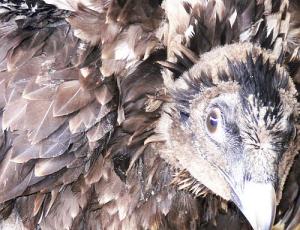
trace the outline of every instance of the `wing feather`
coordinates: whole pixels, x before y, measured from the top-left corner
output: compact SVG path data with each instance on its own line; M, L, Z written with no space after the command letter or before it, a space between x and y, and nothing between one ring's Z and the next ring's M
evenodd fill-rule
M65 154L57 157L44 159L39 159L36 163L34 169L34 175L40 177L52 174L59 171L59 170L63 168L67 165L71 163L75 158L74 154L70 154Z
M22 125L24 122L24 116L26 112L27 105L27 101L21 98L20 99L6 105L5 108L3 115L2 122L2 128L5 129L9 128L9 126L11 130L16 130L19 128L17 127L22 127Z
M34 145L31 145L31 144L28 139L26 133L20 133L14 140L12 148L12 156L10 160L10 161L21 164L21 163L25 163L32 159L35 159L39 157L39 150L38 146Z
M54 101L31 101L27 106L26 111L24 128L28 130L28 137L30 141L34 144L36 144L50 135L55 131L64 123L65 119L64 117L53 117L54 107Z
M55 96L53 108L53 113L55 117L57 117L69 114L74 112L80 109L88 104L94 100L94 96L87 90L83 89L80 85L79 81L69 81L61 84L58 89Z
M52 217L56 215L52 208L57 206L57 202L62 196L70 184L81 183L83 177L95 163L105 147L108 138L114 127L116 112L116 100L117 90L114 79L108 77L104 79L100 71L101 63L101 47L92 45L80 40L74 35L74 31L64 19L68 13L38 1L37 6L38 14L28 14L28 9L24 8L17 3L10 5L4 15L0 13L0 20L5 20L0 26L0 40L5 45L0 47L0 116L1 122L0 145L0 204L11 199L22 218L25 226L32 228L47 216ZM83 211L74 211L74 216L61 226L70 226L74 218ZM88 193L82 193L81 205L87 205ZM0 205L1 213L6 214L10 206ZM25 15L16 20L15 10ZM89 75L83 75L85 69L89 71ZM92 189L92 183L85 190ZM0 9L4 8L1 2ZM68 194L74 192L67 190Z
M55 91L56 91L56 87L55 86L51 87L50 85L40 86L40 85L36 83L36 79L32 79L26 86L23 92L22 97L29 100L48 100L52 99L53 96Z

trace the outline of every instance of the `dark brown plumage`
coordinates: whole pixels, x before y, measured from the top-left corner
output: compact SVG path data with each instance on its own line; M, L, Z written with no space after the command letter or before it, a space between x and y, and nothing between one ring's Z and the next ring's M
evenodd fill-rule
M269 229L274 220L274 229L300 229L299 156L299 104L296 99L299 88L299 5L297 1L276 0L270 1L199 0L173 1L98 0L94 1L46 0L4 1L0 2L0 127L0 229L18 228L39 229L252 229Z

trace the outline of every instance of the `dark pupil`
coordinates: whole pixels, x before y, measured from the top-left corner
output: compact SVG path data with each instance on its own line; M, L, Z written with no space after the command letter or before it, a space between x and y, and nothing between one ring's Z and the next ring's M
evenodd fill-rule
M215 127L216 126L218 125L218 121L217 118L211 117L209 119L210 125Z
M217 114L213 112L210 114L209 120L210 124L212 127L216 127L218 124Z

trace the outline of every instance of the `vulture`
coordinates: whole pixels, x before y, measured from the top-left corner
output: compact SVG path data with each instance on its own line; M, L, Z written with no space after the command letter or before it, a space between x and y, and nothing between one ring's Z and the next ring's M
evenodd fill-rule
M243 229L266 230L300 229L300 159L297 155L300 149L299 92L300 86L300 0L63 0L0 0L0 230L73 230L198 229Z

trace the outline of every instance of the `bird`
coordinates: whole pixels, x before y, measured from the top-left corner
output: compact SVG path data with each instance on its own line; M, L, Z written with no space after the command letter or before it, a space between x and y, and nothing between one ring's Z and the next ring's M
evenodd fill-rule
M0 229L176 229L300 229L300 159L298 155L300 148L299 90L300 86L300 3L296 0L100 0L0 0L0 9Z

